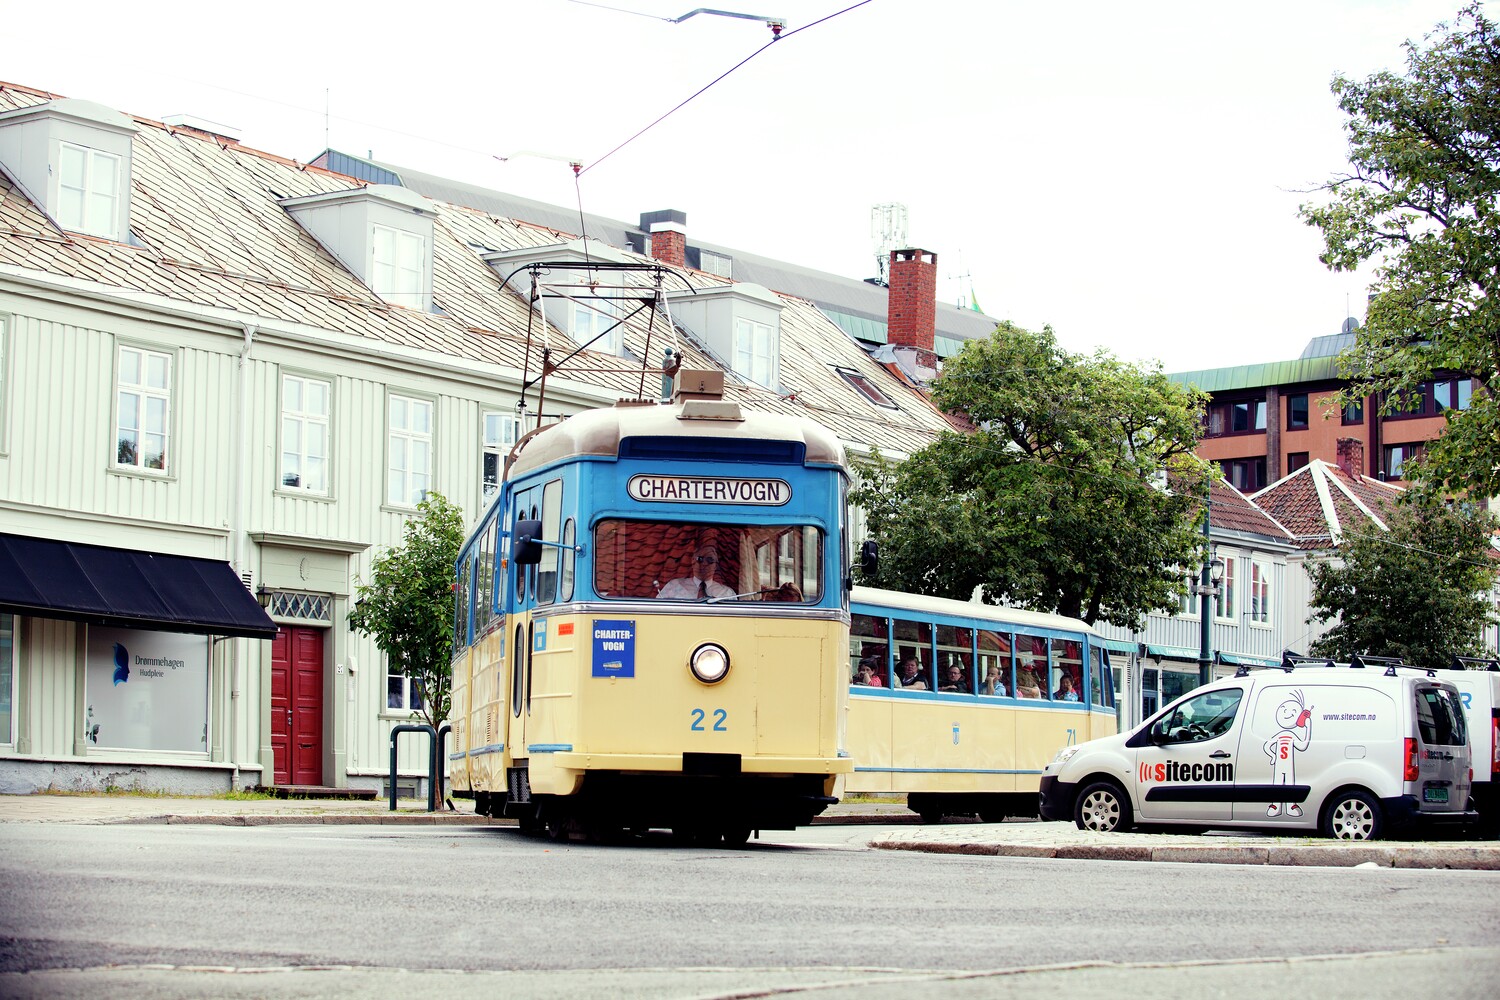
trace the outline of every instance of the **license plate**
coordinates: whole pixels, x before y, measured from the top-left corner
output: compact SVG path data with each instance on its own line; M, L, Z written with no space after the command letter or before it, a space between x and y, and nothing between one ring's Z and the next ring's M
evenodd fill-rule
M1424 802L1435 803L1446 803L1450 800L1447 787L1429 787L1423 789L1423 798Z

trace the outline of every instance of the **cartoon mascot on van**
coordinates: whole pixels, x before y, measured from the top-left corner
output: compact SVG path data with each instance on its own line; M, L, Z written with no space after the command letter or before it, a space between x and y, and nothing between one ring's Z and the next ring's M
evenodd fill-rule
M1312 708L1306 705L1302 691L1293 691L1291 696L1275 709L1274 720L1279 729L1264 745L1264 751L1271 759L1272 767L1271 785L1295 785L1295 754L1307 749L1310 742ZM1283 814L1294 818L1303 816L1301 806L1296 803L1287 802L1269 804L1267 817L1277 817Z

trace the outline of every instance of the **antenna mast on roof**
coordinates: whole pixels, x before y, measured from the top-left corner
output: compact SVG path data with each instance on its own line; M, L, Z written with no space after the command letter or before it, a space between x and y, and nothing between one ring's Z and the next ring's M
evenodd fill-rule
M874 240L878 271L877 275L880 285L888 284L887 271L890 253L894 250L907 248L907 208L899 202L873 206L871 212L871 235Z

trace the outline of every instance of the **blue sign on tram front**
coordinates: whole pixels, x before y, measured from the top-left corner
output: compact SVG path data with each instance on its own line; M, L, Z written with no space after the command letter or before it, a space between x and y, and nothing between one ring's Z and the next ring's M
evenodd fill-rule
M635 620L595 620L593 624L592 641L592 676L597 677L635 677Z

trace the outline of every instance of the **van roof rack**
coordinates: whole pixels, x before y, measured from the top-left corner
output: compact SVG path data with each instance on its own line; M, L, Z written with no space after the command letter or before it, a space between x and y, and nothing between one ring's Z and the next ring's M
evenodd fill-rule
M1331 668L1335 666L1333 659L1318 657L1311 657L1298 654L1289 650L1284 650L1282 659L1281 668L1286 672L1291 673L1296 666L1305 664L1318 665Z
M1459 670L1481 670L1495 672L1500 672L1500 659L1492 657L1477 657L1454 655L1452 669Z
M1406 666L1402 657L1390 657L1356 654L1351 658L1350 667L1361 669L1371 666L1386 666L1385 676L1396 677L1396 667Z

